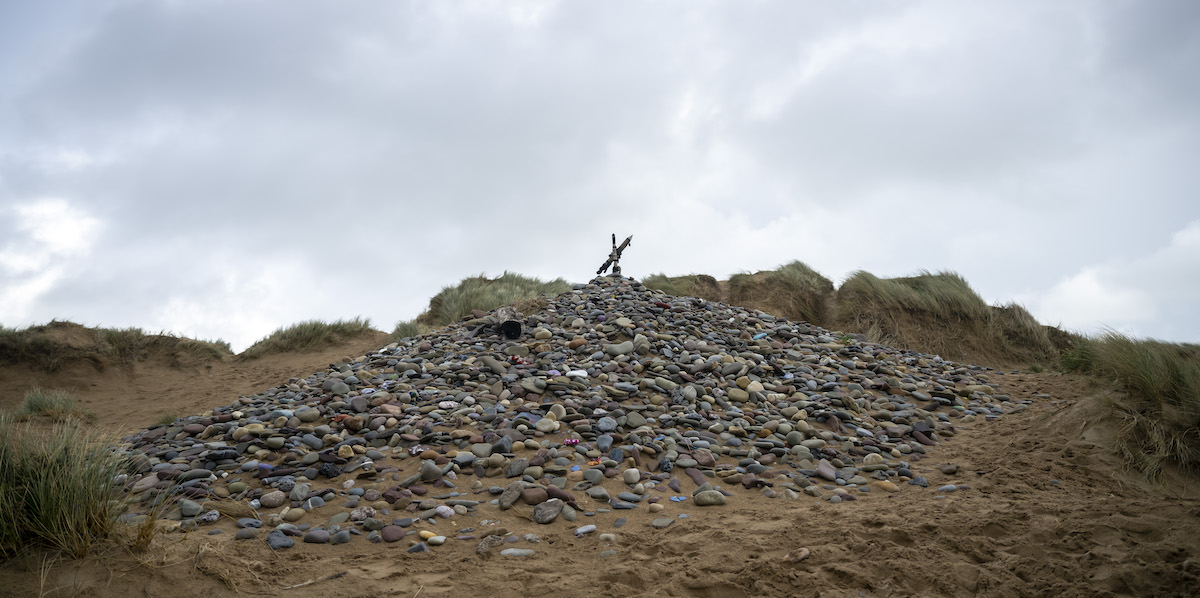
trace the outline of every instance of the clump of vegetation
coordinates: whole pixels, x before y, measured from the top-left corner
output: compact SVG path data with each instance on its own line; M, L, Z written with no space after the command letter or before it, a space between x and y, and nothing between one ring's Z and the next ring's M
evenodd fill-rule
M114 493L113 478L126 467L123 457L107 448L112 440L87 429L75 418L54 425L50 430L30 424L19 424L10 414L0 414L0 558L12 558L26 551L44 548L59 550L76 557L86 554L95 543L109 536L115 529L117 518L127 507Z
M711 301L725 301L726 299L718 282L714 277L702 274L694 274L672 277L660 273L645 277L641 282L645 287L678 297L696 297Z
M522 300L534 298L542 294L557 295L570 290L570 284L560 278L547 282L505 271L502 276L490 279L483 275L463 279L458 285L445 287L430 300L429 308L415 320L418 325L435 328L454 323L476 310L487 311Z
M338 320L332 323L315 320L310 320L277 329L266 337L256 342L238 355L239 359L256 359L266 355L287 352L305 352L318 350L341 341L354 338L373 331L369 318L356 317L350 320Z
M35 417L43 417L58 422L62 422L73 419L85 421L90 423L96 421L96 416L92 411L76 405L72 393L60 390L51 390L47 391L40 388L33 388L25 393L23 403L13 415L18 420L28 420Z
M399 321L395 327L391 335L391 340L399 340L418 336L424 332L421 325L415 320Z
M1063 370L1081 372L1115 382L1126 392L1123 397L1109 401L1109 405L1122 422L1117 438L1117 449L1128 464L1153 480L1162 479L1165 464L1172 463L1193 471L1200 467L1200 345L1168 343L1154 340L1135 340L1117 332L1109 331L1097 337L1078 339L1075 347L1062 356Z
M729 279L729 302L735 304L800 321L804 321L821 326L829 326L833 324L828 307L834 288L831 281L802 262L793 261L774 270L735 274Z
M1010 303L1006 305L990 307L987 331L994 346L999 347L1000 356L1010 361L1028 361L1053 363L1061 353L1051 338L1051 327L1043 325L1021 305L1016 303ZM1067 338L1075 336L1070 333L1058 331Z
M140 328L88 328L76 323L64 321L52 321L47 324L18 329L0 326L0 365L27 365L38 371L54 373L73 361L89 362L100 370L107 364L125 366L146 360L153 355L163 355L174 368L189 363L219 360L232 354L229 343L223 340L211 341L189 339L166 333L148 334Z
M916 276L882 279L862 270L851 275L840 287L837 296L838 325L847 329L860 331L876 342L941 355L950 359L998 362L1014 362L1052 360L1057 353L1045 329L1020 305L1014 304L998 307L988 306L960 275L952 272L929 273L923 271Z

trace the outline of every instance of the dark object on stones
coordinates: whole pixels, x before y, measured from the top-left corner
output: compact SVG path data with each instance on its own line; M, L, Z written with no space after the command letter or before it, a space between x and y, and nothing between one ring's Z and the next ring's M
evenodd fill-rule
M514 340L520 337L522 333L522 315L513 308L509 306L505 306L497 309L496 318L498 320L497 329L507 339Z

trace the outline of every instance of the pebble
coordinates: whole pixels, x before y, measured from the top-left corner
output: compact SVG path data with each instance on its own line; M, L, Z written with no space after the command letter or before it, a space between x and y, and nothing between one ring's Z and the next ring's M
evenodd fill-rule
M499 553L503 556L514 557L526 557L534 555L535 553L534 549L514 548L506 548Z
M383 527L379 532L384 542L395 542L401 539L406 535L406 531L401 527L392 525Z
M564 502L558 498L554 498L536 505L534 509L534 520L540 524L548 524L554 521L559 516L562 511L564 506Z
M723 505L726 503L726 499L724 495L718 491L714 490L707 490L700 492L693 497L694 503L699 506L706 506Z
M307 543L319 543L321 544L330 542L330 534L328 531L321 529L314 529L307 532L303 537L303 541Z
M267 535L267 543L270 548L277 550L288 548L294 546L294 541L279 530L274 530Z
M164 497L179 497L183 518L201 517L205 499L229 496L263 510L287 509L263 515L271 526L305 517L305 509L341 507L342 513L328 513L328 530L308 529L303 538L350 539L333 525L369 532L368 541L397 542L406 535L398 513L433 522L464 516L489 517L524 500L546 524L625 509L663 510L663 489L703 506L725 505L730 492L714 485L778 496L831 496L821 485L852 489L830 500L878 499L864 493L869 487L896 493L898 482L927 486L908 466L950 436L963 413L996 417L1032 403L999 394L992 370L864 342L844 346L839 333L716 302L672 297L651 291L631 279L604 276L546 301L545 309L525 315L526 335L509 341L485 326L494 315L486 313L342 362L217 408L130 436L128 450L142 466L127 486L149 508ZM600 485L617 476L628 487L614 498ZM958 473L957 465L938 466L945 476ZM575 531L583 536L596 528L584 525ZM268 537L289 539L276 529Z

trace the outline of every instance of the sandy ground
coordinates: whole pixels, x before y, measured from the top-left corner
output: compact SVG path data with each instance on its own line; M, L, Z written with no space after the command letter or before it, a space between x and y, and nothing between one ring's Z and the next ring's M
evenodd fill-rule
M799 500L772 499L739 487L724 507L668 503L663 515L651 515L643 508L539 525L527 518L532 509L521 505L502 514L490 508L440 524L436 531L453 537L455 530L469 526L537 534L542 542L507 545L537 550L533 557L477 556L474 542L453 540L424 554L406 553L411 543L371 544L360 538L341 546L302 544L277 553L260 541L233 541L233 522L229 518L198 532L162 534L146 554L109 546L82 560L52 562L36 556L0 565L0 596L229 596L398 597L558 595L615 596L1200 596L1200 481L1174 475L1165 485L1153 486L1123 472L1107 445L1115 426L1105 419L1096 399L1113 391L1067 375L1020 373L994 377L1012 397L1044 395L1029 409L997 421L972 423L912 467L931 482L929 489L903 484L897 494L875 491L853 502L833 504L806 496ZM27 386L75 387L81 402L100 414L98 425L126 433L151 425L162 413L196 414L380 346L375 338L314 354L273 356L249 363L220 362L210 367L174 369L150 362L125 371L78 367L51 379L12 369L1 370L0 409L14 406ZM649 526L652 517L690 514L662 531ZM595 523L599 532L576 539L574 527ZM971 489L939 494L935 488L951 482ZM946 476L937 466L958 464L958 473ZM614 533L616 543L601 542L599 533ZM616 530L612 523L622 515L629 523ZM303 520L319 524L322 510Z

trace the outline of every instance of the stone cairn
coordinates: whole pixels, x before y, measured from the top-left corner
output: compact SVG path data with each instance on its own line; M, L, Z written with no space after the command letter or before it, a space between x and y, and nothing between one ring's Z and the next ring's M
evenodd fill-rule
M543 309L524 317L519 338L510 339L497 328L507 316L483 313L418 338L411 338L199 415L151 428L125 440L135 471L116 480L145 514L156 509L188 531L213 523L223 514L237 518L237 539L262 538L276 550L292 546L294 536L310 543L393 542L406 538L413 553L449 542L469 542L481 554L518 538L496 523L501 511L530 508L537 523L570 526L581 537L597 530L586 518L619 510L644 509L660 515L651 524L663 528L699 509L717 508L751 491L773 500L847 502L927 484L908 465L955 431L955 424L995 418L1029 404L998 393L988 380L989 368L951 363L934 356L892 349L800 322L697 298L667 296L620 275L604 276L545 301ZM439 533L454 518L474 525ZM531 547L502 550L509 557L533 554ZM125 515L133 523L146 515ZM950 486L926 491L964 490Z

